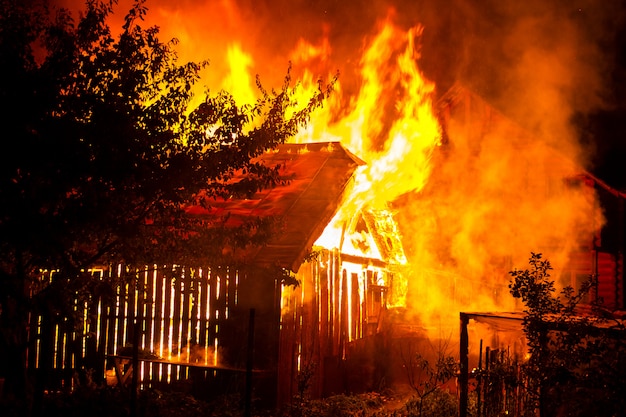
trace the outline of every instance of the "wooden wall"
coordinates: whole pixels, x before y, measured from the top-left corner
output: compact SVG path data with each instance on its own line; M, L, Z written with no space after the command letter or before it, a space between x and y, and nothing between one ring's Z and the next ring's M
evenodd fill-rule
M279 402L285 403L300 395L313 398L351 391L351 354L358 343L377 334L379 320L384 309L387 287L379 284L378 278L388 273L384 268L375 268L343 262L339 252L324 250L318 260L303 265L298 273L299 287L283 289L281 312L280 357L278 370Z

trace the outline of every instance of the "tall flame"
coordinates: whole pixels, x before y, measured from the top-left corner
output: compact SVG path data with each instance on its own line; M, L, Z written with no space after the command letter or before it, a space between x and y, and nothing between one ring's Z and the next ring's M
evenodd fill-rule
M433 108L434 84L425 79L417 66L420 55L418 44L422 31L420 25L404 31L387 18L380 23L371 38L365 38L359 59L346 58L334 90L322 108L315 112L309 125L293 139L299 142L338 141L368 164L357 172L354 192L338 217L340 221L363 206L380 207L392 201L397 212L409 260L416 274L410 284L416 311L448 312L451 294L465 292L469 301L460 308L485 310L498 307L495 301L508 295L495 294L493 283L506 286L507 270L502 268L524 265L529 252L549 248L553 251L546 254L557 267L575 246L580 234L592 234L604 221L598 214L596 196L584 189L569 187L561 181L548 180L575 175L577 168L564 163L554 164L553 152L534 138L513 136L510 131L494 130L483 134L484 125L471 127L475 132L467 136L460 126L446 125L446 132L451 144L442 152L435 152L441 139L441 129ZM268 16L263 5L245 10L234 1L190 3L184 10L167 3L153 9L155 22L161 26L163 38L178 37L181 41L177 48L181 61L212 58L203 84L229 90L242 105L253 100L252 72L259 74L264 84L277 85L285 73L287 57L292 62L294 79L298 80L297 97L302 104L319 88L319 81L335 75L334 64L355 43L337 44L339 28L322 27L323 36L298 38L280 30L297 25L287 19L284 28L257 22L253 13ZM565 117L543 116L550 123L549 132L566 158L577 160L579 149L568 128L554 124L565 124ZM529 85L521 107L529 110L539 98L536 87ZM524 71L542 74L534 63L524 57ZM550 111L563 113L561 105L552 105ZM491 113L477 118L491 123ZM457 311L452 311L454 327L458 325ZM209 16L224 16L221 20L210 21ZM462 281L473 283L470 287L461 285ZM562 78L567 69L561 69L558 74ZM540 83L542 92L550 90ZM554 76L552 65L547 72Z
M229 72L224 79L222 85L223 89L229 92L240 105L254 103L255 99L255 93L253 89L253 78L249 72L254 63L252 57L243 51L240 45L235 43L228 46L226 56L229 69Z
M357 97L347 99L343 96L340 84L323 110L314 115L309 126L295 137L295 141L302 142L336 139L366 161L367 165L357 173L355 189L348 204L343 206L348 216L365 205L378 207L392 201L404 193L421 190L425 184L431 169L430 161L433 149L440 143L441 129L433 110L432 99L434 84L425 79L417 66L419 56L415 42L421 34L422 27L415 27L403 32L388 19L380 25L379 31L365 50L360 62L361 87ZM314 79L309 72L305 72L303 85ZM300 47L310 48L308 44L299 43Z

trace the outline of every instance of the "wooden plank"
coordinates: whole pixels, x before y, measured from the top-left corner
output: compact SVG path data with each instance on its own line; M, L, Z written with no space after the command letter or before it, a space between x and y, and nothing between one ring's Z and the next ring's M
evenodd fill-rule
M359 275L356 273L352 273L351 276L351 304L352 310L351 314L352 340L360 339L362 337L360 324L361 324L360 314L361 312L360 308L361 302L359 287Z
M31 314L29 322L29 334L28 332L29 341L27 355L27 365L28 369L36 369L38 366L38 361L40 353L40 342L41 344L40 335L41 329L40 325L41 321L41 317L35 314Z
M62 340L64 354L61 366L63 378L63 386L68 388L72 386L73 380L72 376L76 368L80 367L84 358L82 350L83 332L74 330L73 327L66 326L63 330L64 336ZM83 315L85 307L84 305L80 305L76 302L75 308L79 314Z
M134 331L138 331L140 333L132 340L137 340L139 348L145 350L149 350L150 346L147 343L148 322L146 321L147 309L146 291L148 287L148 281L150 268L147 266L142 270L137 278L137 285L135 291L135 312L137 324L134 328ZM141 366L140 372L138 375L138 382L141 388L144 381L150 381L150 370L148 366Z
M182 296L181 292L182 286L182 278L180 269L177 273L173 283L172 314L172 356L172 360L180 360L180 355L182 346L181 341L180 332L181 316L180 318ZM179 367L174 367L172 374L172 380L179 380Z
M319 342L320 348L320 356L322 357L326 355L329 339L329 301L328 270L325 263L318 262L317 278L319 291L320 338ZM320 361L320 367L322 362Z
M603 252L597 252L597 264L596 268L598 280L597 297L603 299L607 308L614 309L618 306L618 286L619 281L618 276L617 261L616 257L609 253Z
M149 316L149 323L146 324L149 329L150 350L156 355L160 355L161 338L162 302L162 293L163 279L162 266L158 265L153 265L153 270L151 276L150 285L146 297L152 303L148 306ZM158 381L160 373L158 365L150 364L150 382Z
M173 346L172 333L173 318L172 317L172 300L174 292L173 286L172 273L169 268L164 270L163 277L163 292L162 296L163 298L162 321L162 341L163 343L162 350L164 358L172 358L172 350ZM163 371L162 380L166 381L171 367L167 366Z
M101 336L104 340L100 342L101 348L104 354L115 354L114 347L114 338L112 330L114 327L114 320L113 313L115 310L115 305L118 300L117 293L109 302L101 304L100 316ZM117 282L114 278L114 266L110 265L109 266L106 273L110 282ZM117 291L116 287L113 291Z
M310 360L311 352L311 336L314 331L312 317L312 310L313 286L310 267L309 269L305 266L300 269L303 269L303 279L300 288L301 293L298 304L298 311L300 318L297 324L298 326L298 341L300 356L300 367L304 366L306 361Z
M341 282L340 286L341 290L340 299L340 315L339 319L340 327L339 341L338 345L340 358L345 359L345 350L349 335L348 309L348 286L349 284L347 271L343 268L340 273L341 275Z
M189 280L191 286L190 291L190 305L191 303L190 318L189 325L190 329L189 333L190 337L190 344L197 345L199 340L198 329L199 317L198 319L199 307L199 288L200 280L198 275L199 273L199 268L195 268L190 271L190 282Z
M332 356L340 357L341 330L341 299L340 295L341 291L342 276L338 254L335 250L333 250L331 262L333 269L332 273L333 285L333 346Z
M107 339L106 354L116 354L116 335L115 331L117 320L117 308L116 304L119 303L119 297L116 297L112 304L106 307L106 329Z
M117 304L115 313L115 323L112 335L115 337L115 351L112 353L117 353L117 350L124 346L125 342L126 332L127 306L127 286L125 283L126 279L118 275L118 278L121 278L121 282L119 287Z
M96 315L96 324L97 328L95 340L96 344L97 353L99 360L103 361L104 367L105 371L107 367L106 361L104 359L107 352L107 345L108 335L107 331L108 327L107 306L102 298L97 300Z
M199 270L197 283L199 302L199 310L198 314L199 318L198 331L198 342L205 350L208 345L207 336L208 326L207 313L209 310L210 284L209 285L210 272L210 268L203 268Z
M178 360L179 358L181 345L180 336L180 314L181 292L181 283L182 277L179 275L181 271L178 271L172 283L171 313L171 328L172 360ZM174 369L173 374L176 374L177 369Z
M144 277L143 287L141 291L142 318L144 322L142 340L142 347L147 350L153 351L152 343L153 337L153 297L154 275L154 267L152 266L146 269Z
M162 322L163 330L164 354L165 357L171 357L172 353L171 350L173 342L172 337L172 328L173 324L172 309L172 302L174 291L174 284L170 277L170 273L168 273L164 279L163 294L164 304L162 315L163 313L163 324Z
M331 299L330 290L329 270L327 262L318 262L319 266L318 274L320 293L320 327L319 356L317 373L318 375L318 390L320 397L324 392L325 358L331 355L332 340L331 333L332 325L331 321L329 304Z
M328 267L326 273L328 297L328 311L327 320L328 324L327 335L327 343L325 352L325 356L332 356L334 353L333 349L334 343L334 338L336 323L336 294L335 270L332 259L331 252L327 250L327 255L329 258L327 263Z
M91 368L95 370L94 378L98 380L104 380L104 356L99 356L98 341L99 328L98 307L101 299L90 297L89 304L86 306L87 310L87 322L85 328L86 332L84 337L86 337L85 346L85 358L87 362L85 365L87 368ZM95 279L102 280L102 271L98 271L96 272L91 272Z
M281 316L281 330L279 340L279 359L277 368L278 376L278 399L279 403L286 403L292 398L296 391L294 365L297 352L294 349L296 337L295 333L296 319L295 321L297 300L296 299L300 292L298 288L286 288L283 297L283 310Z
M320 276L320 267L318 262L310 262L312 288L311 307L311 320L312 324L310 328L311 334L311 341L310 354L307 360L309 366L315 366L314 371L314 377L312 378L311 387L312 394L316 397L320 396L322 391L322 378L319 377L321 358L321 343L322 339L321 330L321 310L322 290Z
M218 267L217 281L219 284L216 292L215 309L215 331L214 335L213 346L220 346L221 329L224 324L225 318L225 312L227 292L228 282L228 269L223 267ZM219 359L219 351L213 353L217 354ZM217 345L215 342L217 339ZM241 345L245 347L245 344Z
M218 277L215 269L211 268L210 272L209 285L209 296L208 300L209 306L209 317L207 325L208 332L208 337L207 344L208 348L212 349L216 336L216 328L217 324L216 315L216 311L218 310L217 299L218 295L217 290Z
M137 316L138 306L138 298L137 296L139 281L142 271L136 270L131 270L131 281L128 287L128 302L127 307L126 330L126 345L133 345L135 340L141 340L139 339L135 339L135 331L139 330L140 326L135 326L135 320L139 318Z
M154 287L154 299L155 301L153 319L153 330L154 334L153 341L153 348L156 354L162 356L163 354L164 341L163 328L163 322L164 286L166 280L163 273L162 266L158 266Z
M143 292L143 304L144 308L142 313L144 323L143 348L153 353L155 353L154 343L155 339L154 329L155 330L154 310L155 304L155 287L157 279L157 274L156 265L153 265L146 269ZM143 381L150 383L153 379L154 371L153 364L145 364L145 375Z
M193 298L191 295L193 290L192 287L191 269L186 266L184 273L182 284L182 294L181 317L181 346L184 350L183 354L185 355L186 361L189 361L191 350L192 341L190 335L190 326L192 302Z
M347 254L342 254L341 257L343 262L348 262L353 263L357 265L361 264L362 265L371 265L378 268L386 268L388 265L388 263L379 259L359 256Z

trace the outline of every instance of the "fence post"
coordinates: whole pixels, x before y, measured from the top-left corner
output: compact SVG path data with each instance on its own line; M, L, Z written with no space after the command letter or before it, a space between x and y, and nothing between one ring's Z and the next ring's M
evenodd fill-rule
M138 357L139 353L140 333L141 324L138 317L135 317L134 323L133 334L132 359L132 371L131 380L130 403L130 413L132 417L137 417L137 397L139 369L139 362Z
M252 380L252 375L254 352L254 337L255 315L255 309L251 307L249 317L248 338L246 371L245 392L244 413L244 417L250 417L251 415Z
M469 345L468 331L467 328L469 321L469 317L467 314L460 312L460 358L459 381L459 417L467 417L468 397L468 367L469 363L468 359Z

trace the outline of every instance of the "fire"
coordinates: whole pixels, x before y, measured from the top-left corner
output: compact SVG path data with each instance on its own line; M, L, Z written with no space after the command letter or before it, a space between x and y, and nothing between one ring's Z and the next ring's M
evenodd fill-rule
M430 160L434 148L440 144L441 130L433 110L432 99L435 85L425 79L417 66L419 55L414 41L421 35L422 27L415 27L403 32L388 19L382 23L378 33L364 52L360 62L361 88L356 98L343 98L340 84L323 109L314 115L309 126L294 139L299 142L339 139L342 144L367 162L367 166L358 173L354 192L348 205L343 205L347 215L366 205L379 207L405 193L423 189L431 169ZM309 84L308 92L312 92L310 73L305 71L303 84ZM300 47L310 47L301 43Z
M581 225L593 223L595 228L602 224L601 217L590 222L585 216L597 202L595 196L557 184L548 184L554 194L547 196L532 191L554 172L547 147L528 139L513 136L507 131L494 131L482 136L482 126L477 127L475 134L464 137L460 127L447 126L447 135L454 146L446 148L445 157L437 153L442 134L440 124L433 107L435 85L424 77L419 68L421 25L404 30L389 17L382 20L369 37L365 37L358 56L338 65L349 46L337 43L337 28L321 25L321 35L294 35L275 21L268 27L234 2L198 2L184 10L164 3L151 9L146 24L160 24L163 39L178 37L181 41L177 48L181 61L212 59L196 94L201 97L206 86L222 88L231 92L239 104L252 103L255 92L252 74L259 74L264 87L280 85L290 60L293 78L297 81L296 100L302 105L341 70L338 80L323 106L314 113L308 126L293 139L298 142L337 141L367 163L356 174L353 192L317 243L329 248L338 248L346 222L352 214L366 208L382 211L392 209L402 226L408 261L415 274L407 282L420 312L449 310L450 294L464 292L472 295L463 308L484 310L501 307L495 302L507 295L497 294L490 285L495 278L506 285L506 268L524 264L529 252L541 247L555 248L554 253L545 253L557 266L577 240L574 231L592 232ZM570 136L571 130L558 125L567 117L547 117L542 111L542 124L548 123L559 148L575 161L578 148ZM528 85L530 100L540 101L536 86ZM225 16L220 20L207 24L205 16ZM573 175L576 169L563 167L563 176ZM556 113L565 106L553 105L550 112ZM525 110L533 105L525 96ZM461 282L473 282L468 290ZM540 85L541 90L552 92L546 85ZM268 10L257 10L263 17ZM492 121L489 114L482 119ZM458 325L455 315L452 326Z
M343 224L366 206L382 210L387 208L387 204L405 193L420 191L425 184L431 169L430 162L433 150L440 144L441 130L432 105L433 84L424 78L417 66L419 55L415 42L421 34L422 27L415 27L403 32L388 19L381 24L378 32L364 51L360 63L361 87L356 97L344 97L339 80L323 109L315 113L309 125L296 136L295 141L302 142L328 140L338 140L368 163L357 172L354 188L347 201L319 239L317 245L331 248L339 247L344 228ZM294 56L313 56L319 59L318 53L329 52L330 48L316 47L300 42ZM304 96L311 94L316 86L311 71L305 71L303 76Z
M434 106L435 86L419 70L421 26L402 29L389 18L380 22L373 36L364 38L364 46L355 65L355 76L340 74L324 104L293 139L297 143L337 141L367 163L357 170L351 192L315 244L357 260L342 264L347 276L358 276L363 282L329 291L327 311L345 304L346 321L357 325L347 327L348 342L363 337L368 310L352 303L365 297L370 288L391 286L386 278L366 270L358 260L383 258L372 238L355 227L357 213L374 212L380 222L394 218L403 226L404 237L392 221L380 228L387 241L401 240L408 252L392 251L394 266L410 266L410 275L392 271L393 283L384 299L385 307L407 307L406 320L439 328L435 337L446 337L446 331L455 332L458 326L458 307L464 311L510 308L501 289L507 283L507 268L523 264L529 252L546 246L555 251L547 254L556 266L564 261L578 241L576 233L592 234L603 222L603 218L589 218L598 202L594 195L556 183L547 185L552 195L536 193L557 169L562 178L575 176L577 168L566 163L554 167L550 149L542 144L512 135L509 131L476 132L468 135L461 126L447 125L446 132L454 146L446 149L445 156L434 161L443 134ZM164 19L163 38L176 37L181 40L178 50L181 61L211 58L211 65L196 92L196 104L208 86L228 91L240 106L252 104L257 99L253 73L258 73L265 87L279 85L288 65L261 52L254 28L246 32L246 18L232 1L197 3L192 11L198 16L227 16L211 30L198 26L198 20L179 10L173 13L167 6L157 8L156 19ZM211 329L216 336L211 340L197 328L193 339L191 326L183 328L183 319L195 316L196 322L209 321L211 314L221 314L209 304L209 294L199 291L195 302L206 301L206 311L175 312L174 304L183 304L181 298L168 291L168 282L146 275L146 282L171 297L152 300L150 316L157 317L156 310L167 313L156 328L150 330L150 340L142 339L141 347L172 363L192 363L216 367L223 361L218 325ZM316 43L301 37L290 51L273 55L290 58L296 85L293 98L302 107L338 74L333 67L335 47L326 32ZM300 300L290 300L294 289L286 288L280 301L284 315L294 312L292 301L301 305L312 298L317 289L301 287ZM554 136L568 136L557 125L566 117L547 118ZM127 334L128 322L115 320L113 334ZM171 364L157 368L158 378L170 380ZM559 146L576 157L577 147L566 139ZM115 318L134 307L125 302L115 306ZM186 346L173 346L174 332L190 343ZM220 287L237 284L216 278L217 295ZM112 341L114 351L131 341ZM297 370L301 370L301 351L297 357ZM491 113L480 119L492 122ZM536 100L536 88L529 88ZM270 68L269 78L262 70ZM367 281L367 272L375 278Z
M234 43L227 48L227 60L229 68L229 72L225 78L222 85L224 90L229 92L240 105L254 103L255 99L255 94L253 88L253 78L249 72L254 63L252 57L241 49L241 45Z
M379 31L364 52L360 62L362 83L359 93L354 99L347 100L350 109L343 118L331 113L338 110L343 99L340 93L330 97L331 102L321 114L316 114L307 130L295 139L302 141L317 140L321 138L338 138L346 148L353 150L368 163L357 172L353 190L316 244L328 248L336 247L347 253L354 252L356 248L347 244L355 239L349 226L346 232L346 225L355 214L366 208L383 211L388 209L388 205L402 195L411 192L419 192L426 183L431 169L431 157L434 149L440 144L441 130L433 109L432 98L435 85L425 80L416 63L419 56L415 42L421 34L422 27L415 27L405 32L398 28L388 19L381 24ZM397 283L407 278L397 275L396 280L396 297L393 301L394 306L406 306L406 282ZM384 231L397 235L398 229ZM364 246L371 249L377 247L372 243ZM401 263L406 264L406 258L401 254ZM377 258L376 254L360 253Z

